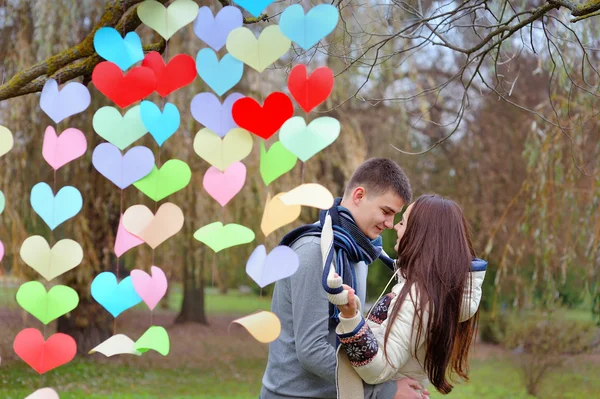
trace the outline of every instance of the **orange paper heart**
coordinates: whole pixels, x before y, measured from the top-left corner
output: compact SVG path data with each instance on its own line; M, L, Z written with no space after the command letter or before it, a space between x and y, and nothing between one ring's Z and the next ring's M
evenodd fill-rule
M176 205L172 203L161 204L155 216L145 205L135 205L127 209L123 216L123 227L130 233L141 239L154 249L181 230L184 222L184 216L182 210Z
M281 196L286 193L280 193L271 199L270 194L267 199L267 203L265 207L261 224L261 228L265 236L267 236L277 229L295 221L300 216L301 210L301 205L294 205L286 206L281 200Z

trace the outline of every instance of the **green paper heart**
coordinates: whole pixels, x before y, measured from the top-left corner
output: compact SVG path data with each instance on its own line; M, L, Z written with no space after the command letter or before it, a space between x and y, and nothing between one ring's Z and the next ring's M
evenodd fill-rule
M237 224L228 224L224 226L221 222L216 222L202 227L194 233L194 238L210 247L215 253L227 248L248 243L254 240L255 236L254 232L250 229L244 226Z
M181 28L195 20L198 14L199 8L198 4L191 0L176 0L167 8L157 1L153 0L146 0L139 5L137 10L138 16L143 23L153 29L162 36L165 40L169 40L169 38Z
M170 350L170 343L167 331L162 326L152 326L134 343L134 349L141 353L144 353L150 350L154 350L164 356L167 356Z
M279 132L279 139L284 146L301 160L305 162L313 156L334 142L339 135L341 128L340 122L331 117L321 117L314 120L307 126L305 120L301 117L293 117L284 123Z
M16 294L16 300L20 306L39 320L46 325L56 319L68 313L77 307L79 300L77 292L73 289L67 286L61 285L54 286L47 292L42 283L36 281L33 281L22 284Z
M150 174L138 181L133 185L154 201L159 201L176 192L186 187L189 183L191 179L191 171L189 167L184 161L174 159L168 161L158 170L155 165Z
M93 129L99 136L116 146L122 151L148 132L142 121L140 111L140 106L136 105L127 111L123 117L117 108L106 106L97 110L93 117Z
M0 193L0 214L2 214L5 208L5 197L3 192L1 190Z
M287 149L283 145L280 141L275 142L267 152L264 141L261 141L260 156L260 173L263 180L267 186L281 176L293 169L297 161L297 157Z

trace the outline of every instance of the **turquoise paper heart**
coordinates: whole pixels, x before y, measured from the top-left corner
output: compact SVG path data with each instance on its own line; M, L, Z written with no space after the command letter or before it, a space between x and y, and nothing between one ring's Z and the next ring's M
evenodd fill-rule
M305 50L308 50L333 31L338 23L339 15L338 9L334 6L327 4L322 4L312 7L305 16L303 7L299 4L295 4L286 8L280 18L279 26L282 33Z
M196 66L198 74L217 95L221 96L236 85L241 79L243 75L244 66L243 62L238 60L229 54L225 54L219 62L216 54L212 49L204 48L198 52L196 60Z
M56 196L54 196L52 189L48 184L42 182L35 185L32 189L30 197L31 206L34 210L52 230L67 220L78 214L82 207L83 203L81 193L74 187L70 186L66 186L59 190Z
M160 146L171 136L176 132L180 124L180 114L176 106L171 103L166 103L162 113L157 105L149 101L142 101L140 105L140 114L143 123L157 143Z
M137 293L134 288L131 277L127 277L118 284L115 274L108 272L102 272L92 281L91 288L91 294L94 299L116 318L122 312L142 302L142 298Z
M273 0L236 0L235 3L242 7L255 17L259 17L262 11L269 5L275 1Z
M102 27L94 34L94 47L96 51L100 56L108 61L115 63L121 69L125 71L137 62L142 61L144 57L141 40L139 36L134 32L130 32L123 38L119 32L113 28L109 27Z

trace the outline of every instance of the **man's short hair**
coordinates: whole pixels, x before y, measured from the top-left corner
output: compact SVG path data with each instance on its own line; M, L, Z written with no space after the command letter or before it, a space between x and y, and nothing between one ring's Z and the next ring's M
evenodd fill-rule
M344 196L348 196L357 187L361 186L365 188L368 194L378 196L391 191L398 195L408 205L412 199L412 189L408 178L404 172L397 163L392 160L385 158L370 158L358 167L351 177L345 189Z

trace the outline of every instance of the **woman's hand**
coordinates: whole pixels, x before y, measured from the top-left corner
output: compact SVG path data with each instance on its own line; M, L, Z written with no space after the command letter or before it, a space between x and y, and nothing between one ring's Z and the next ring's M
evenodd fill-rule
M351 318L357 315L358 309L357 305L355 292L352 288L345 284L341 285L343 286L344 290L348 291L348 304L344 305L338 305L339 311L340 309L341 315L345 318ZM337 273L336 276L337 279Z

